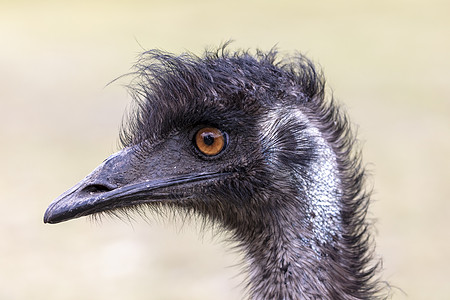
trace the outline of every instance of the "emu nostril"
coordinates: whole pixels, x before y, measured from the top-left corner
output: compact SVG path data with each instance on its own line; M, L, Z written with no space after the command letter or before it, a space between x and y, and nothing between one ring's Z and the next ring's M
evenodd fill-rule
M106 192L114 190L114 187L101 184L91 184L87 186L81 191L92 194L95 193L99 193Z

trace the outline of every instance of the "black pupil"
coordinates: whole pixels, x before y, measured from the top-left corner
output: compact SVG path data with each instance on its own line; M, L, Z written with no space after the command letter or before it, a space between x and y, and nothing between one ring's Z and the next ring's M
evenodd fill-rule
M211 146L213 144L215 139L214 138L213 134L209 133L211 134L206 134L203 136L203 140L204 142L207 146Z

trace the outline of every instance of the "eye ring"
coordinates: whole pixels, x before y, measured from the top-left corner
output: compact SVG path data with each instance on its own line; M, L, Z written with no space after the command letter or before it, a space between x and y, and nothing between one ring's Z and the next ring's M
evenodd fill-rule
M203 154L207 156L215 156L219 154L223 151L226 146L227 141L226 138L226 134L220 130L214 127L203 127L197 131L194 137L194 143L197 149Z

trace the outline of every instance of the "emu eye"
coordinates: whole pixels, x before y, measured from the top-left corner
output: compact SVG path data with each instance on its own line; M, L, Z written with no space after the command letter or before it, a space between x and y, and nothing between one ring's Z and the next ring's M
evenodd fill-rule
M225 148L226 142L225 134L220 131L219 129L211 127L204 127L197 131L195 135L194 141L195 145L199 151L205 155L210 156L214 156L218 154Z

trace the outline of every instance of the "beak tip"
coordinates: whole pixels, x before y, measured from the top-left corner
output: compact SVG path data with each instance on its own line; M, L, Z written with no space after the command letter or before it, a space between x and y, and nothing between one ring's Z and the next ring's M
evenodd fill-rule
M100 197L85 197L81 195L73 194L72 193L68 195L64 194L51 203L46 210L43 217L43 222L46 224L54 224L59 223L73 219L90 214L96 212L92 210L95 205L103 199Z
M74 217L70 215L70 210L67 210L66 206L56 205L60 202L55 202L50 205L47 209L44 214L43 221L46 224L54 224L62 222L70 219Z
M53 219L55 219L54 216L53 205L52 205L48 207L44 214L43 221L46 224L51 224L58 223Z

